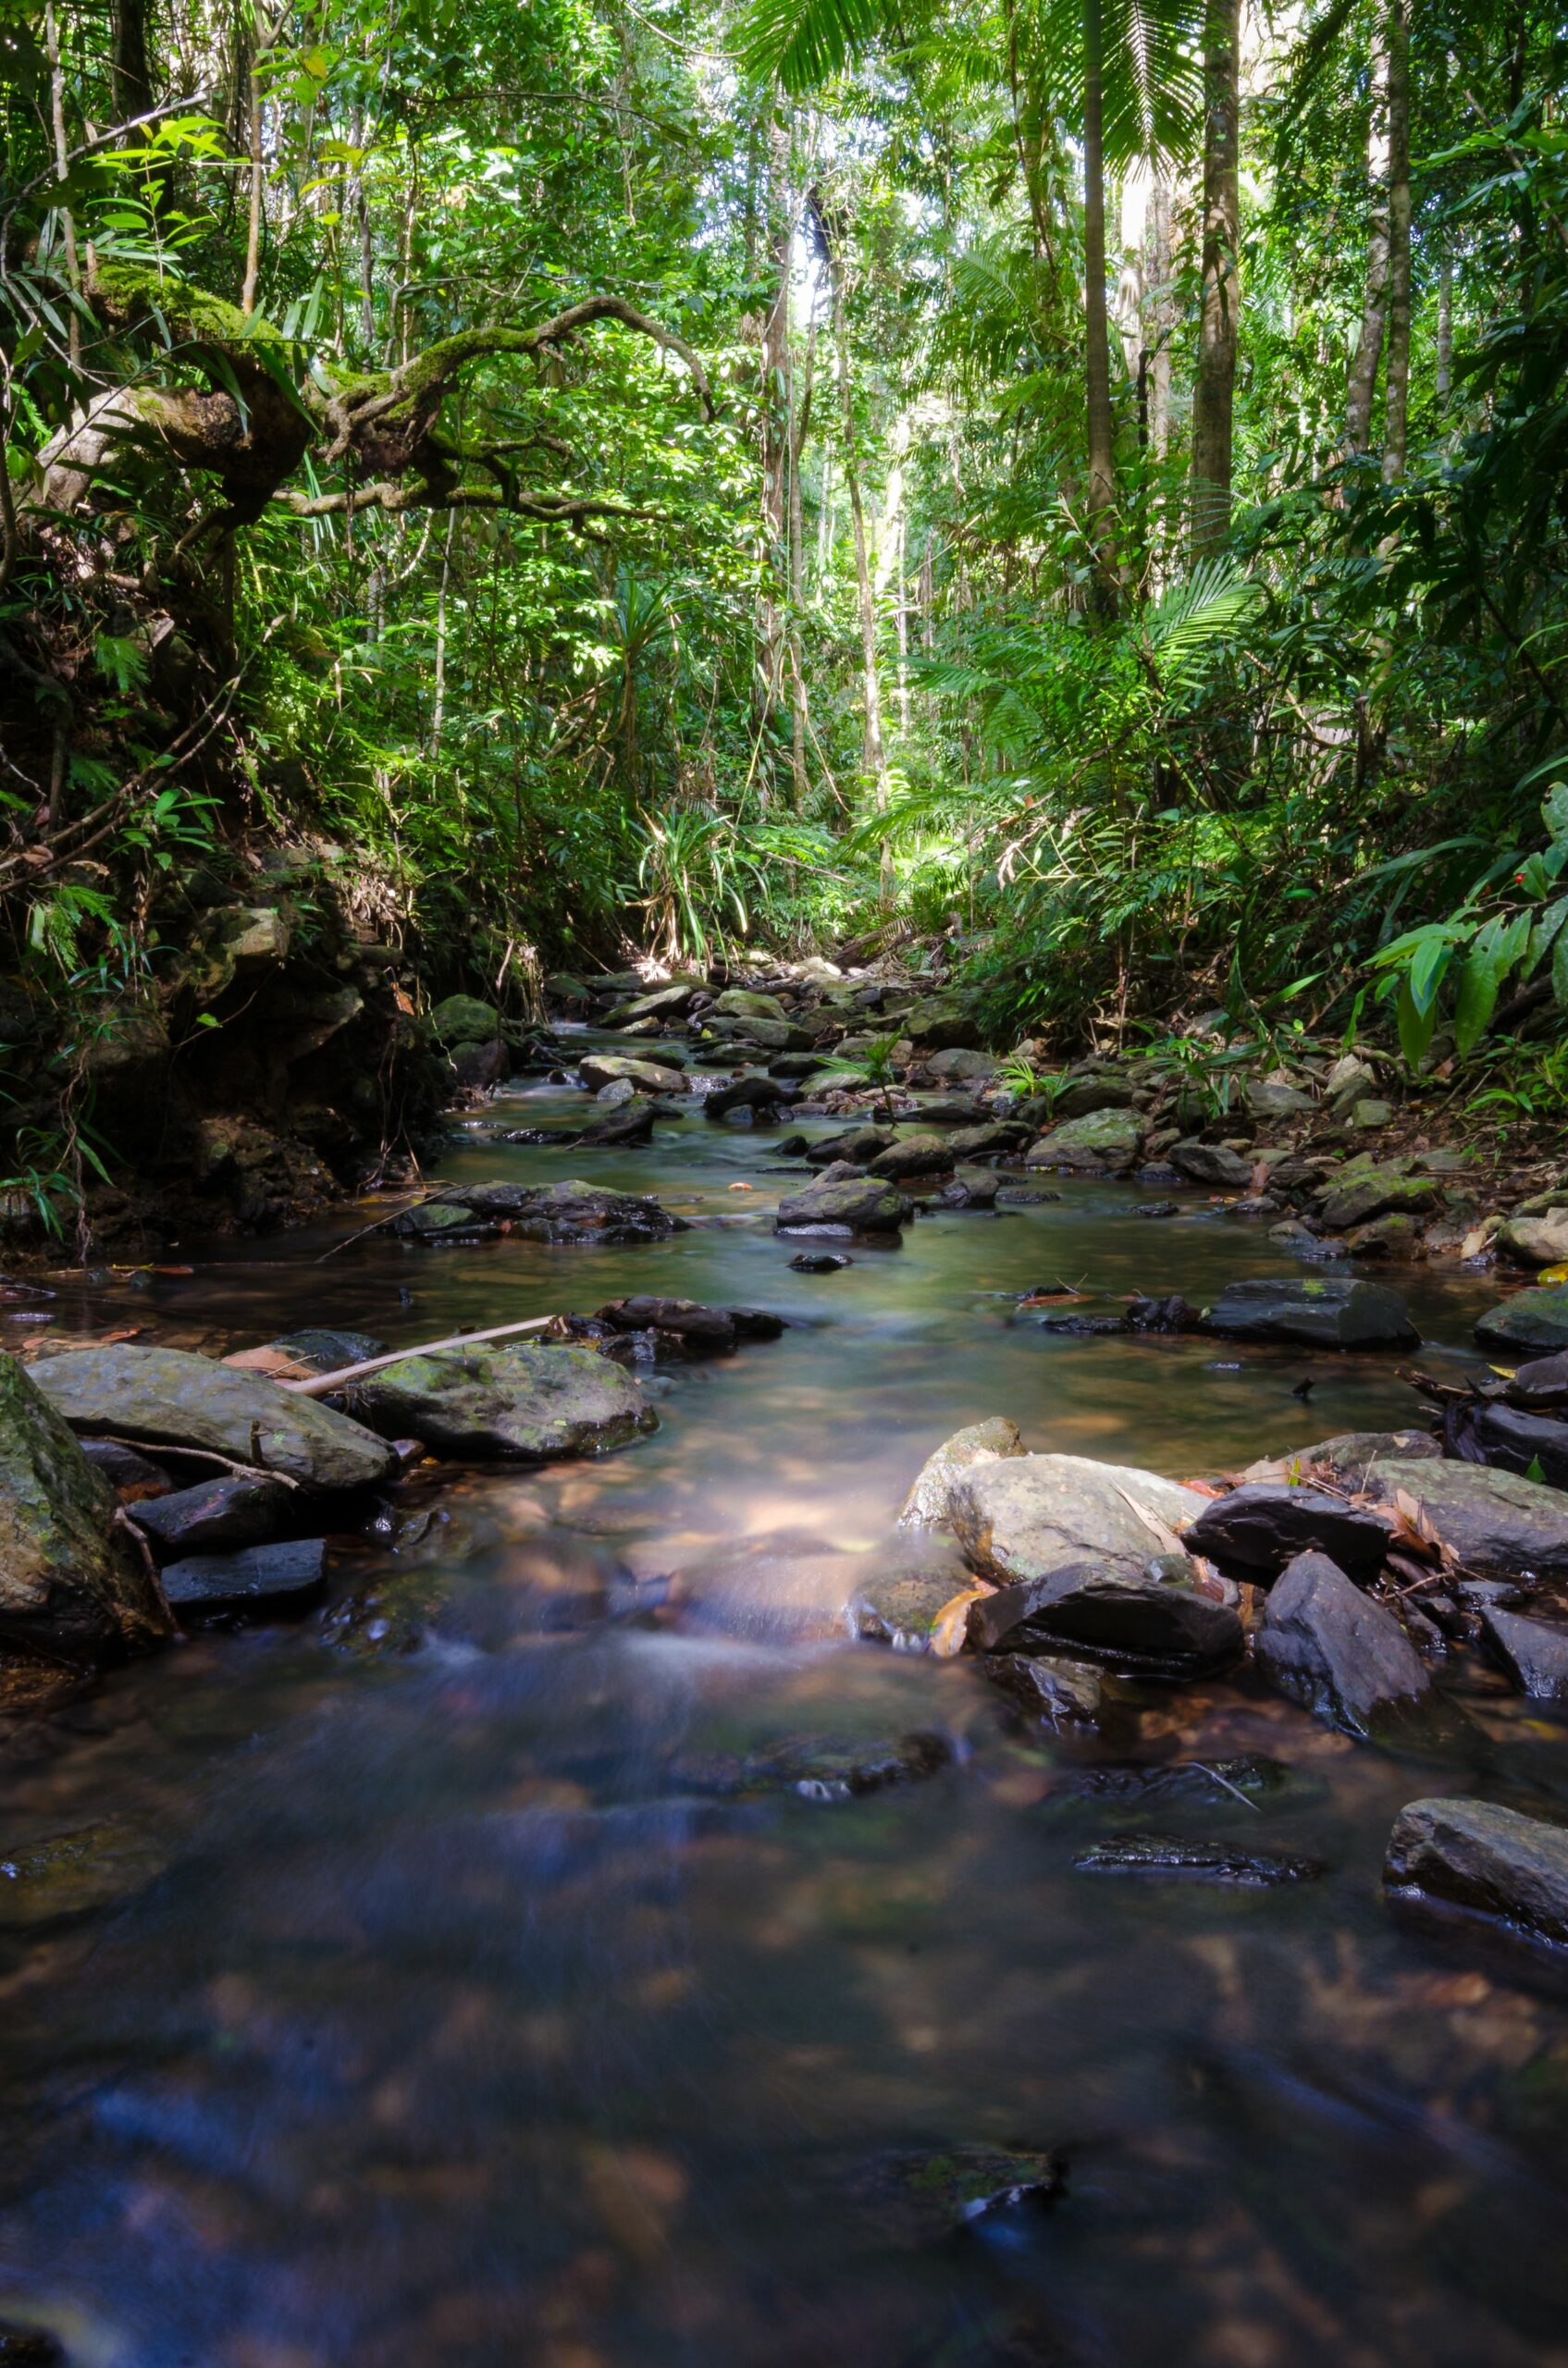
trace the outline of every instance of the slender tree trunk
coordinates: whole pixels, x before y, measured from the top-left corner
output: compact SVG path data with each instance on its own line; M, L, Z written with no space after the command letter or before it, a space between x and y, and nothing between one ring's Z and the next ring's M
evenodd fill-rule
M897 526L896 561L896 611L898 663L897 686L900 734L907 744L910 729L908 671L908 620L907 599L907 512L901 505Z
M864 771L872 790L875 810L885 813L888 801L888 778L878 671L875 601L866 527L854 409L844 295L842 262L835 258L832 265L834 339L839 370L842 416L842 466L851 513L861 645L864 712ZM884 897L892 893L892 850L884 845L882 862L882 884Z
M1388 54L1389 220L1389 228L1388 326L1383 475L1390 482L1403 475L1407 455L1412 298L1412 201L1410 173L1410 0L1389 0L1386 37Z
M458 513L455 509L449 512L438 590L434 693L429 754L433 758L438 753L444 724L446 704L449 591L454 533Z
M790 620L788 640L792 712L792 765L793 802L796 812L802 808L809 788L805 756L809 705L804 674L801 623L805 601L805 554L802 465L809 425L815 364L816 326L814 317L809 327L803 368L797 382L792 376L789 487L788 496Z
M68 171L68 145L64 109L65 85L57 20L52 0L44 14L45 53L50 73L51 124L56 174L63 182ZM68 283L74 294L80 295L82 285L73 212L68 206L60 211ZM73 369L80 365L80 321L75 305L71 306L68 323L68 353Z
M764 732L771 722L781 692L785 657L784 617L778 592L787 578L786 536L786 484L790 456L792 411L790 313L794 228L789 198L789 133L787 125L775 121L770 129L768 204L769 250L773 268L773 296L760 327L759 360L761 385L760 464L764 539L763 579L759 615L760 698L759 722Z
M1435 389L1438 408L1446 408L1451 399L1452 383L1453 320L1452 316L1453 274L1451 255L1446 245L1439 263L1435 376Z
M359 259L361 339L367 365L375 351L374 285L374 253L370 207L365 184L364 154L354 172L355 204L357 219ZM355 149L363 151L364 143L364 120L363 108L356 107L352 123L351 137Z
M1233 475L1234 401L1241 300L1239 191L1240 0L1206 0L1204 30L1205 114L1202 279L1199 354L1194 391L1191 475L1191 552L1195 561L1223 547L1229 531Z
M1174 304L1171 286L1173 264L1170 190L1165 179L1156 178L1151 192L1146 234L1147 255L1146 277L1151 286L1146 301L1147 318L1143 340L1148 356L1150 445L1155 459L1162 462L1168 451L1171 401L1171 338L1174 323Z
M259 272L265 175L264 155L264 88L261 67L271 40L264 36L258 26L253 35L248 79L249 196L246 260L242 294L242 313L249 319L254 313Z
M1084 67L1084 301L1086 337L1086 385L1089 533L1099 563L1101 605L1114 608L1117 596L1115 430L1110 390L1109 335L1106 285L1103 76L1104 46L1102 0L1083 0Z
M1348 383L1345 445L1349 458L1366 454L1371 447L1371 420L1388 305L1389 261L1389 60L1385 30L1380 30L1377 52L1373 62L1373 84L1367 150L1371 216L1361 327Z
M146 31L146 0L115 0L111 11L111 90L117 120L122 123L148 113L154 105Z

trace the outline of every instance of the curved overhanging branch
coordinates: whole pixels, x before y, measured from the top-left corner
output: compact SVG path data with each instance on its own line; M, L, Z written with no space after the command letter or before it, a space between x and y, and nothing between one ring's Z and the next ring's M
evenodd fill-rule
M304 519L352 514L374 508L394 514L418 509L475 509L506 512L547 523L573 524L593 518L646 520L658 512L602 499L557 496L540 492L510 493L502 486L452 486L440 491L425 483L407 484L386 479L373 484L313 497L291 488L274 495L274 503Z

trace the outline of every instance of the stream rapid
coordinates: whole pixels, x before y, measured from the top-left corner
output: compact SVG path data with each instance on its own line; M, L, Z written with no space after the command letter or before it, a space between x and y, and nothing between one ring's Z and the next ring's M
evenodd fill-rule
M1175 1219L1142 1219L1136 1186L1056 1178L1040 1205L927 1215L833 1275L796 1274L771 1211L791 1185L770 1129L661 1122L648 1151L579 1152L499 1142L507 1127L582 1123L581 1093L514 1085L456 1135L442 1178L573 1177L653 1194L693 1225L668 1243L599 1251L495 1240L428 1249L331 1232L171 1250L191 1271L59 1285L53 1322L226 1352L313 1323L354 1326L397 1345L645 1291L777 1310L784 1338L653 1377L658 1433L601 1461L414 1476L384 1538L342 1541L324 1610L296 1622L198 1634L47 1711L6 1721L7 1848L101 1827L102 1895L42 1925L0 1915L5 2147L0 2186L0 2316L53 2327L75 2368L1549 2368L1568 2362L1568 1992L1548 1967L1395 1922L1377 1884L1389 1824L1405 1801L1485 1779L1355 1745L1250 1681L1129 1692L1111 1731L1069 1741L1025 1720L974 1668L848 1640L841 1606L894 1543L896 1509L921 1460L960 1424L1009 1414L1027 1443L1188 1476L1417 1415L1393 1359L1046 1332L1012 1302L1032 1285L1210 1296L1228 1279L1292 1271L1263 1227L1187 1195ZM966 2147L1061 2150L1068 2185L1056 2202L913 2237L877 2200L885 2164ZM922 1780L848 1800L714 1793L700 1771L800 1738L873 1744L929 1731L950 1740L953 1763ZM1073 1868L1086 1844L1137 1823L1324 1857L1323 1881L1264 1892L1099 1877ZM1267 1801L1109 1808L1077 1782L1093 1765L1249 1754L1284 1763L1290 1779ZM1516 1787L1568 1794L1568 1734L1496 1695L1466 1703ZM1396 1271L1437 1364L1464 1365L1486 1280Z

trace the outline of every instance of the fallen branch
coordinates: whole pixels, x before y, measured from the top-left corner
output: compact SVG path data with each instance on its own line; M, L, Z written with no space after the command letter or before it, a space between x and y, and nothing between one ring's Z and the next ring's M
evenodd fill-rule
M315 1398L332 1393L366 1375L414 1356L428 1355L452 1349L468 1347L541 1329L557 1321L553 1314L475 1331L457 1333L439 1339L412 1345L305 1381L278 1383L290 1395Z
M290 1489L298 1489L302 1484L290 1475L261 1464L234 1460L215 1450L175 1441L151 1442L145 1439L131 1439L113 1435L93 1432L86 1435L91 1438L127 1449L140 1455L164 1454L209 1462L240 1476L274 1481Z

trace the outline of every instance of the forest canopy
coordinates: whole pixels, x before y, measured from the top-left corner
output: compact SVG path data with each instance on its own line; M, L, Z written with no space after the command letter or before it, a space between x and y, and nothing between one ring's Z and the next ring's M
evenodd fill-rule
M548 968L702 960L722 947L945 941L998 1045L1125 1042L1212 1008L1274 1033L1381 1031L1413 1069L1456 1063L1493 1111L1561 1099L1568 974L1567 151L1561 20L1525 0L1319 0L1266 10L1227 0L539 0L537 6L340 0L5 0L0 20L0 655L6 665L0 887L25 1027L96 1042L160 994L168 884L237 845L325 848L417 968L416 997L472 985L527 1003ZM32 1072L9 1103L41 1141L56 1122Z

